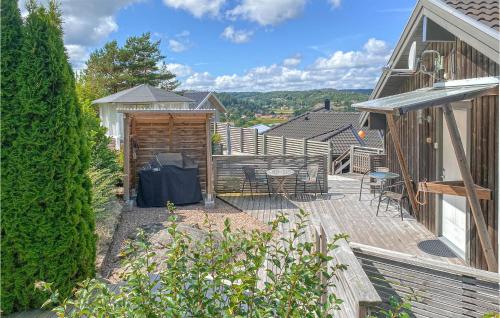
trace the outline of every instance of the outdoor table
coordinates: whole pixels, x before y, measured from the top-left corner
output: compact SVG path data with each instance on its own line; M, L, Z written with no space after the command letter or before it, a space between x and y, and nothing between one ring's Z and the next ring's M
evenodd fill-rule
M294 170L286 168L282 168L284 169L273 169L269 170L266 172L267 176L277 181L277 193L284 193L284 194L288 195L287 191L285 189L285 183L286 179L290 177L295 175L296 173Z
M391 180L399 178L400 176L399 174L392 172L380 172L376 171L374 172L370 172L369 175L372 178L379 180L381 184L381 196L384 191L385 187L385 186L388 180Z

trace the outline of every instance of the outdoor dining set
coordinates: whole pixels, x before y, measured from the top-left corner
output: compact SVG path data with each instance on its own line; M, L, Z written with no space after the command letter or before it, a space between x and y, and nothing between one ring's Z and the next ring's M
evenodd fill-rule
M244 175L243 183L241 189L241 194L249 190L253 201L254 194L265 188L269 196L282 194L286 197L290 197L292 190L295 197L300 193L314 193L314 197L317 198L317 193L329 192L322 185L319 175L319 168L318 164L305 164L298 169L284 168L276 168L267 170L258 168L252 165L247 165L242 167ZM378 217L382 204L385 204L386 212L392 202L397 205L401 219L403 219L403 205L409 203L409 198L403 181L400 181L400 175L385 166L385 155L373 155L370 159L370 168L361 175L359 194L359 201L363 200L363 193L367 191L374 194L370 202L377 201L377 210L376 214Z
M262 171L254 166L246 166L242 167L244 178L243 184L241 190L242 195L246 187L249 187L252 198L253 199L254 192L257 192L260 187L267 187L268 196L275 194L283 194L286 196L291 196L287 187L287 180L291 179L295 182L294 187L294 195L297 195L298 189L302 187L304 194L306 191L306 186L308 185L312 186L315 196L317 195L317 192L323 193L323 189L320 180L318 176L319 166L316 164L307 165L307 164L296 170L288 168L276 168Z

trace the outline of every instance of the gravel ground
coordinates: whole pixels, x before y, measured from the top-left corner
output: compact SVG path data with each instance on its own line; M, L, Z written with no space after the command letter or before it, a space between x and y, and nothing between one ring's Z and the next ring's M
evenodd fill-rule
M253 230L268 231L269 227L253 217L245 213L238 210L222 201L217 198L215 208L211 209L206 209L203 203L192 205L178 207L174 214L178 216L178 224L193 226L201 229L206 228L205 220L207 216L213 228L221 233L224 227L224 220L228 218L233 229L239 229L249 231ZM101 275L111 281L117 280L117 276L112 274L120 267L120 260L118 256L127 239L133 236L137 228L160 223L165 223L168 219L168 214L166 208L124 208L109 251L104 260L101 267Z

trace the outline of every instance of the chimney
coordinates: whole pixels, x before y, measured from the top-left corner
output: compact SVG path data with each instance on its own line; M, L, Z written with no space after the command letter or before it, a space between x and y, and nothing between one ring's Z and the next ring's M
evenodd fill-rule
M329 99L325 99L324 104L324 106L325 110L330 110L330 101Z

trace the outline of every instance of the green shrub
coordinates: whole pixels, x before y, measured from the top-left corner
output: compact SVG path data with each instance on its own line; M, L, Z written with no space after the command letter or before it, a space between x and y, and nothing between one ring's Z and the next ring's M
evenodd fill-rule
M15 250L11 248L17 234L7 218L13 216L16 203L15 192L11 191L17 181L16 172L8 162L15 160L15 154L11 151L18 132L18 124L17 117L21 112L17 96L18 88L16 75L18 67L20 50L22 42L22 24L21 15L16 0L1 0L0 5L1 42L0 55L1 65L0 72L1 90L0 88L1 100L0 112L1 123L0 127L1 147L0 171L1 175L1 225L1 259L0 302L2 310L8 312L12 309L16 296L11 291L15 289L15 281L13 277L6 277L5 273L12 273L16 271Z
M45 8L30 0L28 4L28 14L23 29L22 45L17 76L18 100L16 111L10 119L16 123L16 137L9 150L8 166L2 173L2 192L6 192L2 199L2 309L5 313L40 306L47 297L34 290L33 285L36 280L50 280L62 295L68 295L76 283L94 275L95 251L94 216L91 207L91 183L87 176L89 154L86 135L84 131L82 112L76 98L74 78L63 43L60 13L54 2L50 2L49 8Z
M92 166L88 171L88 175L92 184L92 208L97 220L103 217L112 201L116 196L116 180L120 178L120 174L109 170L104 168L103 169L99 169Z
M139 232L137 240L132 242L125 251L126 258L124 279L127 283L119 287L119 292L114 294L106 284L94 279L84 281L70 299L66 299L53 310L61 316L78 317L85 315L89 317L298 317L329 317L342 301L331 293L322 305L320 299L327 288L332 286L332 278L335 272L345 268L341 265L326 267L323 262L331 261L331 257L316 251L312 242L298 242L306 226L306 214L302 212L296 216L300 220L285 238L278 238L277 229L287 221L282 214L272 224L272 231L263 233L258 231L248 233L232 230L227 219L221 238L210 228L205 240L192 241L190 237L178 229L175 221L166 229L172 239L164 248L166 269L160 270L154 260L155 255L143 232ZM51 284L39 283L38 287L53 293L47 304L60 302L61 297ZM266 268L266 260L275 267L274 271L267 269L268 280L259 287L259 269ZM337 235L327 249L329 253L336 248L335 242L345 236ZM320 280L320 274L324 274L325 280Z

